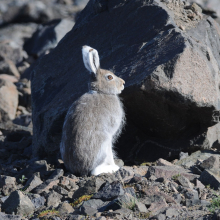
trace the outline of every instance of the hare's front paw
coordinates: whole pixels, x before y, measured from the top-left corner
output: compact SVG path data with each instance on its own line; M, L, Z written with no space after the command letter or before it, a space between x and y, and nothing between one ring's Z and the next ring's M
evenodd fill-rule
M120 168L116 165L107 165L103 164L101 165L100 165L93 170L92 170L91 174L94 175L98 175L102 173L112 173L118 170Z

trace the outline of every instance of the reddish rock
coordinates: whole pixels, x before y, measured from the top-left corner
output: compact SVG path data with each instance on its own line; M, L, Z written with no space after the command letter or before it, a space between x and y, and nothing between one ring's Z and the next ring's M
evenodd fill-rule
M8 118L12 120L15 118L17 106L18 106L18 92L15 85L11 82L8 79L7 81L2 79L0 79L0 120L4 120L6 114Z

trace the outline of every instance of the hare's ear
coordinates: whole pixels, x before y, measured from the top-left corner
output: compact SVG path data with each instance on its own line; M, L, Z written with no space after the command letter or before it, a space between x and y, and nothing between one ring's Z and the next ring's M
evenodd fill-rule
M95 75L100 67L100 65L99 56L97 50L94 49L88 46L83 46L82 51L83 59L85 67L91 72L93 72Z

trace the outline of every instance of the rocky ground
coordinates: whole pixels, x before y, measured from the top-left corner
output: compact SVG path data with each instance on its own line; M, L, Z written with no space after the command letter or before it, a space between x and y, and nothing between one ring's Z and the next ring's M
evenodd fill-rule
M33 144L32 140L33 134L30 73L35 74L35 65L45 54L50 54L61 40L74 26L80 12L86 4L88 0L0 0L0 7L0 220L39 219L63 220L86 219L156 219L160 220L167 219L220 219L220 199L219 142L208 144L214 147L210 150L195 151L191 149L189 153L176 151L175 160L167 161L161 158L152 162L129 161L134 166L126 166L122 160L116 159L116 163L122 168L114 174L105 174L94 177L77 177L67 171L62 161L56 157L47 156L39 157L34 157L32 151ZM212 16L218 23L220 14L215 0L205 1L197 1L200 7L195 4L185 3L179 5L178 1L161 1L172 13L177 26L185 35L185 30L195 27L203 17L202 12ZM61 128L63 115L52 122L48 133L55 136L46 135L47 142L42 142L47 144L57 142L56 137ZM46 99L38 100L41 106L35 106L35 110L43 106L54 94L46 88L53 85L51 78L45 81L46 86L43 90L47 91ZM42 131L45 125L43 114L49 110L46 105L38 116L38 131ZM104 1L97 1L96 7L97 14L106 11ZM213 136L220 123L210 133L210 139L216 140ZM211 52L207 49L206 56L212 61ZM85 23L82 17L78 27ZM157 144L161 150L164 145ZM132 129L131 136L136 138ZM35 142L42 143L36 137ZM35 99L41 94L37 93Z
M13 154L14 161L12 163L12 157L5 159L1 166L0 186L1 190L0 200L1 206L0 219L8 219L12 220L27 219L35 220L40 219L68 220L81 219L95 219L99 220L112 219L156 219L160 220L169 219L220 219L220 199L219 154L216 150L204 151L198 151L190 155L182 152L179 159L169 162L163 159L159 159L154 163L144 163L138 166L125 166L121 160L116 160L116 163L122 168L114 174L105 174L94 177L77 177L65 170L64 165L61 160L56 161L49 161L49 159L39 160L36 158L29 159L27 153L29 148L25 148L22 154ZM8 150L7 154L12 154Z

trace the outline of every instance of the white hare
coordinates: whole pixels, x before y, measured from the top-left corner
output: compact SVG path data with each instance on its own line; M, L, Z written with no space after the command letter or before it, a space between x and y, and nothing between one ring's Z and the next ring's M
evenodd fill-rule
M91 74L91 90L87 93L83 95L76 101L72 105L68 111L65 119L60 147L61 155L65 165L68 170L75 174L84 175L98 175L102 173L111 173L118 170L119 168L114 162L113 143L120 134L124 121L124 113L122 104L118 96L124 88L124 80L118 77L111 72L100 68L100 64L98 51L88 46L83 46L82 52L84 64Z

